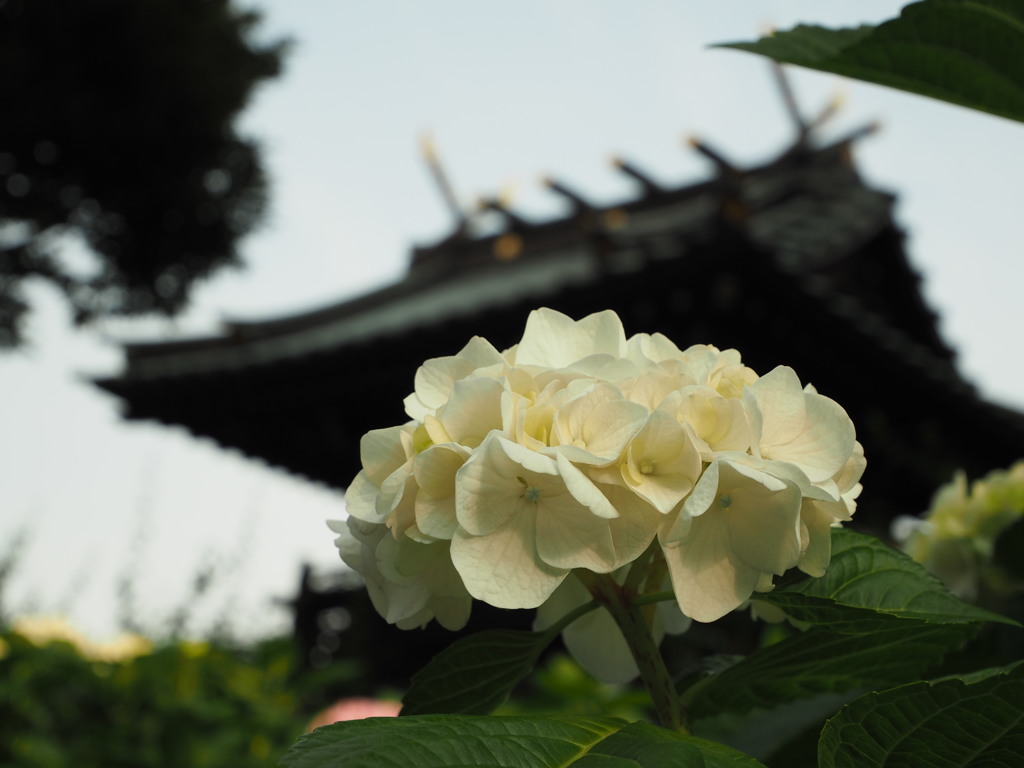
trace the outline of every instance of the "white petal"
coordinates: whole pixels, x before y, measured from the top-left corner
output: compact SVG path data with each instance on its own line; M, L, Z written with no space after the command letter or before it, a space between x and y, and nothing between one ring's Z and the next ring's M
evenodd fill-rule
M621 485L602 485L598 488L619 513L619 517L608 521L608 525L616 555L615 568L620 567L631 562L644 552L653 540L657 530L663 519L662 515L650 505L639 498L629 489Z
M731 547L728 522L721 514L706 514L693 519L689 535L680 544L663 548L677 601L682 612L696 621L705 622L713 621L735 609L750 597L760 578L760 572L742 563Z
M683 354L678 348L675 343L662 334L656 333L652 335L644 333L637 333L628 339L628 353L631 359L656 363L668 360L680 360Z
M414 465L414 475L419 487L415 503L415 514L417 526L424 534L440 539L450 539L457 524L455 508L455 484L456 474L470 454L469 450L455 444L433 445L417 456Z
M505 524L509 519L531 511L536 505L523 496L530 487L540 488L550 494L564 487L554 460L492 433L457 472L455 500L457 518L461 526L474 535L485 535Z
M504 358L491 344L481 337L473 337L457 355L432 359L425 362L417 371L415 377L415 392L405 399L406 412L412 419L422 419L427 413L432 413L447 401L455 382L464 378L476 370L490 366L504 364Z
M828 504L807 500L802 505L801 518L808 536L804 551L798 563L799 569L813 577L820 577L824 575L829 564L831 551L831 531L834 518L828 511L828 507L846 507L842 504Z
M382 516L377 512L376 503L380 488L369 477L365 470L361 470L356 476L345 491L344 500L348 514L354 517L373 523L383 523L386 518L386 514Z
M716 510L715 514L727 518L732 549L744 563L757 571L774 573L780 575L797 564L801 554L800 539L800 516L801 496L798 488L788 482L779 487L771 476L761 473L755 479L740 471L740 467L727 462L723 465L719 493L720 505L728 497L729 507Z
M779 366L745 389L744 395L755 399L762 414L761 442L771 445L781 444L793 439L803 431L806 418L804 393L794 369L784 366Z
M619 513L616 509L586 475L563 456L559 455L556 458L556 465L561 478L572 497L597 517L607 519L613 519L618 517Z
M449 631L457 631L462 629L467 623L471 613L472 601L469 595L465 598L453 597L442 597L434 596L430 602L430 606L438 623Z
M606 573L618 567L616 552L607 520L595 516L587 509L566 495L566 499L572 502L559 504L551 503L543 505L537 512L537 551L541 560L554 567L567 569L584 568L601 573Z
M500 608L535 608L545 601L566 576L568 570L550 566L539 559L536 552L536 531L534 515L520 515L509 520L506 526L483 536L472 536L460 527L453 536L451 547L452 560L470 594L475 598Z
M702 468L699 453L688 431L665 411L657 410L652 412L627 447L626 460L623 464L623 477L633 490L663 514L668 514L694 487Z
M360 440L360 455L363 468L371 480L378 486L396 469L404 464L409 458L409 444L402 436L410 437L416 427L411 424L368 431Z
M470 456L471 451L462 446L452 443L431 446L416 457L413 467L414 476L422 492L434 498L446 498L454 495L456 473Z
M608 384L599 384L563 405L555 412L553 437L559 445L548 450L547 453L562 453L572 460L595 465L611 463L619 456L627 442L635 433L647 415L647 410L642 406L624 399L618 388Z
M786 443L777 443L772 446L772 457L796 464L802 468L812 482L820 482L830 479L841 470L853 453L855 438L854 426L846 413L837 403L821 395L806 394L806 424L800 434Z
M562 313L546 308L531 311L523 337L517 348L515 357L517 365L538 365L553 368L564 368L592 354L609 354L621 357L625 348L625 337L620 320L614 312L606 311L588 316L577 322Z
M450 399L438 412L438 417L451 441L470 447L475 447L481 444L488 433L502 428L502 410L501 406L504 387L503 383L494 379L479 377L474 377L454 383Z

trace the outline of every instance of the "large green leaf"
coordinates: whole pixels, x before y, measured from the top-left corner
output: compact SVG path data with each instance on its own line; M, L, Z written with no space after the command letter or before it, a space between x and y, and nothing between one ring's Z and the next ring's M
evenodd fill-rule
M339 723L319 729L299 740L281 761L284 768L570 768L764 768L748 756L724 746L641 723L628 724L618 719L557 716L521 717L493 717L428 715L398 718L377 718Z
M1012 668L992 671L988 676L971 675L970 681L950 679L929 683L918 683L863 696L844 708L826 724L819 743L819 768L879 768L898 765L904 768L968 768L1017 768L1024 759L1024 663Z
M778 61L816 69L924 95L1015 120L1024 121L1024 0L926 0L906 6L899 17L874 27L864 26L853 29L833 29L803 25L751 43L731 43L722 47L750 51Z
M816 597L828 598L839 605L867 609L897 617L914 619L934 623L962 623L992 621L1015 624L1012 620L965 602L948 591L936 577L906 555L875 538L846 529L834 529L832 537L832 560L824 576L799 583L783 590ZM765 600L772 603L771 598L766 595Z
M865 608L843 605L830 598L804 594L794 591L780 590L758 595L754 603L759 606L770 605L782 610L788 619L797 624L819 627L843 634L863 634L868 632L888 629L898 624L903 625L908 620L897 616Z
M962 644L975 630L971 625L943 625L894 620L889 628L861 634L833 632L822 628L813 628L761 649L719 673L697 683L683 694L694 720L705 719L724 713L740 714L756 710L764 710L824 694L842 694L891 686L916 679L929 667L939 662L946 653Z
M759 650L720 673L697 683L684 694L694 734L726 743L762 759L810 726L821 726L828 716L863 692L921 679L923 673L971 636L978 625L940 625L893 618L891 629L859 634L843 634L816 627Z
M514 687L532 671L540 654L551 641L552 633L509 630L488 630L460 639L440 653L414 676L403 701L402 715L449 714L487 714L506 701Z
M579 768L692 768L703 766L707 768L756 768L762 764L746 755L719 743L697 738L661 728L642 722L637 722L629 725L606 739L596 746L582 759L573 764Z

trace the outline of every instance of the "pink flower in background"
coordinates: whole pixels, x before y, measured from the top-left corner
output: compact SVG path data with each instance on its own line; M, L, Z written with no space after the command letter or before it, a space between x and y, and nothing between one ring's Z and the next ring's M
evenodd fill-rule
M374 717L394 717L398 715L401 708L401 703L397 701L380 700L362 697L350 697L339 700L318 714L307 727L307 733L319 727L342 721L356 720Z

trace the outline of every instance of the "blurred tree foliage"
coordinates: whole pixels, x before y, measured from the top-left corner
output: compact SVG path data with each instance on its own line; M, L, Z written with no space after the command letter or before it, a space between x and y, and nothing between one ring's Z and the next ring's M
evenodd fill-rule
M258 45L250 37L260 15L235 9L227 0L0 0L0 236L0 346L17 346L26 310L23 281L36 276L57 285L71 306L77 324L98 316L180 311L196 281L227 265L239 263L237 241L260 221L266 202L266 182L257 145L237 134L233 124L259 82L280 74L286 42ZM68 236L78 236L90 258L68 247Z
M0 632L0 764L14 768L119 768L171 767L212 768L271 766L302 732L311 715L298 706L299 694L294 678L292 646L288 640L266 641L244 649L206 642L174 642L137 657L116 661L95 660L67 641L34 642L14 632Z

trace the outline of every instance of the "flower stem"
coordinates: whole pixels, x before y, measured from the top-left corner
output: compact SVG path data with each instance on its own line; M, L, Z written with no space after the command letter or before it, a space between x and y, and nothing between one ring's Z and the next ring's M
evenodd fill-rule
M600 607L600 603L595 599L578 607L544 630L545 642L549 643L563 631L567 627L582 616Z
M633 595L621 587L610 575L593 573L580 568L575 573L596 599L608 609L626 640L663 727L685 733L689 732L684 720L682 707L676 690L640 605L633 601Z

